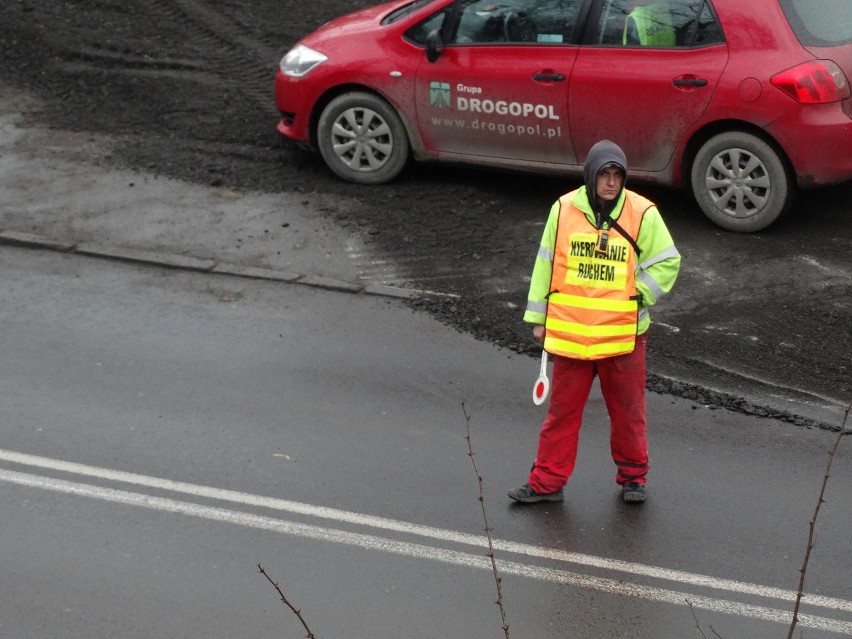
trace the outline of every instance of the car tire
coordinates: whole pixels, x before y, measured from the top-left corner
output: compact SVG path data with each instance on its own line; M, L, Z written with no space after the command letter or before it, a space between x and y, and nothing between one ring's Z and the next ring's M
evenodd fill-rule
M405 128L398 114L386 101L375 95L363 92L354 92L339 96L331 101L322 112L317 125L317 145L326 164L335 174L347 181L363 184L381 184L393 179L405 168L409 155L409 142Z
M769 226L790 207L795 195L795 183L784 162L772 146L754 135L743 132L728 132L714 136L700 148L693 163L691 173L691 184L694 197L705 215L720 227L733 231L747 233L759 231Z

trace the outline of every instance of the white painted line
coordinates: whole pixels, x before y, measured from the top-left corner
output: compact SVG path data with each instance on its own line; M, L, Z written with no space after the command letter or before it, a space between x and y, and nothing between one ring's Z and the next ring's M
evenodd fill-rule
M13 471L0 469L0 480L23 486L178 514L327 542L342 544L419 559L426 559L472 568L491 570L490 560L486 557L374 536L332 529L219 508ZM695 608L717 613L734 615L789 625L792 615L790 611L733 602L610 579L498 560L498 569L504 575L514 575L554 583L595 590L609 594L634 597L661 603L685 606L687 600ZM798 623L800 627L848 635L852 635L852 623L813 615L800 614Z
M255 506L345 523L479 547L487 546L484 535L476 535L287 500L222 489L53 459L0 449L0 459L18 464L115 481L251 506ZM792 603L797 595L794 591L636 563L503 540L493 539L493 548L499 551L546 559L720 590L776 599ZM802 601L812 606L852 612L852 601L805 593Z

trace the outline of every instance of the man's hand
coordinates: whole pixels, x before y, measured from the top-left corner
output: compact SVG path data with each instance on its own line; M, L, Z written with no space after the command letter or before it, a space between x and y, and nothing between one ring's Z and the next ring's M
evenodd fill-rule
M537 342L542 343L544 342L545 332L545 327L542 325L535 325L533 328L533 335Z

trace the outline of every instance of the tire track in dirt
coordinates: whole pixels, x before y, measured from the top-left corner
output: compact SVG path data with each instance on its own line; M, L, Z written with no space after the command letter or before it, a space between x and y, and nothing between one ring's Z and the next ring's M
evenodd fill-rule
M238 84L240 89L264 112L275 111L272 97L273 75L278 59L278 49L261 42L256 33L250 30L233 17L212 9L205 3L194 0L154 0L155 4L177 6L177 14L184 17L187 24L195 29L210 42L218 42L222 44L221 53L215 59L215 67L220 76Z
M173 78L188 83L212 84L218 81L224 87L235 88L252 109L266 115L275 112L272 96L272 78L278 54L276 47L264 45L250 30L228 15L219 13L204 3L191 0L150 0L144 7L148 21L165 26L162 41L124 33L118 42L109 42L99 30L78 27L78 38L64 37L60 44L61 68L75 72L134 74ZM126 6L105 1L96 3L94 10L118 23L120 15L126 19L129 13Z

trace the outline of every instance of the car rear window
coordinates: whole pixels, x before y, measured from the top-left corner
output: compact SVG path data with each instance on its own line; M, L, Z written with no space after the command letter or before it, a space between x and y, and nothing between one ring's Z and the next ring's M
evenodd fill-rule
M780 4L791 26L800 42L806 46L839 46L852 43L852 2L848 0L780 0Z

